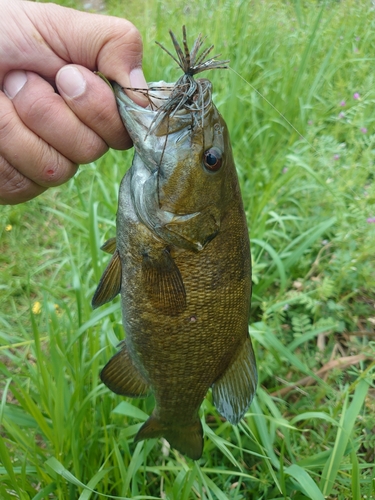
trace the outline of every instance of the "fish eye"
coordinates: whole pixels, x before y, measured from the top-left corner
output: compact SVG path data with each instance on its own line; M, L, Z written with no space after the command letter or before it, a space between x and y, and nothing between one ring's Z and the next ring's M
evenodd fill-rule
M214 172L218 171L221 167L222 163L222 155L221 151L217 148L213 147L204 152L203 158L203 162L206 169L210 171Z

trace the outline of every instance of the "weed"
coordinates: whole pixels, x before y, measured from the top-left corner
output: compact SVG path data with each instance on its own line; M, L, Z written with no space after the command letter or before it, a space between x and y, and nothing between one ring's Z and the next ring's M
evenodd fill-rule
M119 300L92 312L90 301L108 257L98 247L114 233L119 182L131 162L132 153L111 151L94 164L83 166L71 182L21 206L1 208L0 358L1 388L0 419L0 498L43 499L131 498L136 499L320 499L375 498L374 461L375 432L374 373L375 282L374 269L375 227L374 141L375 137L373 50L375 40L373 9L370 2L280 2L217 1L189 2L162 0L126 3L109 0L106 5L109 14L125 15L142 31L145 49L144 68L148 80L176 81L179 73L166 55L154 46L154 39L168 45L168 28L177 32L184 23L192 40L201 30L246 81L230 71L212 75L216 102L229 127L252 240L254 279L251 333L258 359L260 386L255 401L237 428L220 419L208 393L201 412L206 438L203 458L194 464L160 441L151 440L133 445L133 437L153 407L152 399L127 401L109 392L100 382L99 372L123 337Z

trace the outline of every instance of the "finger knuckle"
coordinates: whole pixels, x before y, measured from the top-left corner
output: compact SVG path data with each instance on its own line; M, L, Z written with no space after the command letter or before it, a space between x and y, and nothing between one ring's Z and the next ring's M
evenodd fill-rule
M118 45L121 46L126 45L127 49L127 54L129 55L132 53L138 56L138 55L142 53L143 46L142 39L141 35L138 29L129 21L122 19L115 19L114 24L113 30L111 33L111 37L116 40Z
M23 175L17 170L10 165L7 161L0 157L0 204L16 204L27 200L35 196L34 192L35 190L32 181Z
M38 178L38 183L46 187L58 186L69 180L76 172L78 167L77 164L72 162L60 154L52 148L49 148L47 152L43 151L40 156L42 166Z
M41 94L34 94L33 98L29 100L29 105L27 110L25 110L26 118L25 116L26 121L31 123L40 122L48 117L52 117L57 110L55 108L55 94Z
M3 145L5 143L9 136L14 134L15 129L17 125L17 121L14 109L8 109L5 105L1 112L0 117L0 141Z
M97 136L92 134L88 134L88 135L82 138L79 145L77 149L77 158L75 158L76 162L80 164L86 164L96 160L104 154L108 149L106 143Z

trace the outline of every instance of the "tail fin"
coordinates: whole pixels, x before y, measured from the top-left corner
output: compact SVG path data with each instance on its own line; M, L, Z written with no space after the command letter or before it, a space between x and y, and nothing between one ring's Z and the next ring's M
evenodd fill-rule
M203 430L201 422L198 417L189 425L182 426L174 425L173 426L165 425L152 414L139 430L134 440L136 442L138 442L148 438L154 438L163 437L170 443L171 447L175 448L181 453L186 455L193 460L197 460L201 457L203 449Z

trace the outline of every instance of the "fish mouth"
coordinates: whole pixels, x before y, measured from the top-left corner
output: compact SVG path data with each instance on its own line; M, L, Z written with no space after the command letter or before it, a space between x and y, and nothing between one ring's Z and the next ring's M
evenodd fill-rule
M158 137L168 135L187 127L203 126L205 118L208 114L212 105L212 83L207 79L201 78L194 81L194 87L191 87L191 83L170 83L163 81L148 83L148 89L128 89L134 92L141 92L149 99L149 105L145 108L135 103L125 92L125 88L114 82L113 87L120 114L125 125L134 143L140 134L145 141L151 133Z
M176 53L177 58L165 47L161 43L156 42L180 67L184 74L175 83L155 82L148 84L148 89L121 88L117 83L113 87L122 118L131 137L132 133L126 122L126 116L122 112L130 109L139 110L139 106L134 103L124 94L124 89L142 93L146 96L150 104L146 109L142 107L142 118L146 120L150 118L150 111L152 119L147 130L146 139L149 134L160 135L166 135L162 125L167 123L167 134L173 131L175 126L180 127L183 120L187 118L193 121L193 128L200 120L203 129L205 115L209 112L212 106L212 86L210 80L203 78L195 79L194 75L212 69L228 68L229 60L218 60L219 54L214 56L210 55L214 45L203 48L205 37L200 33L190 50L187 42L186 27L182 26L183 42L181 46L173 32L169 31Z

